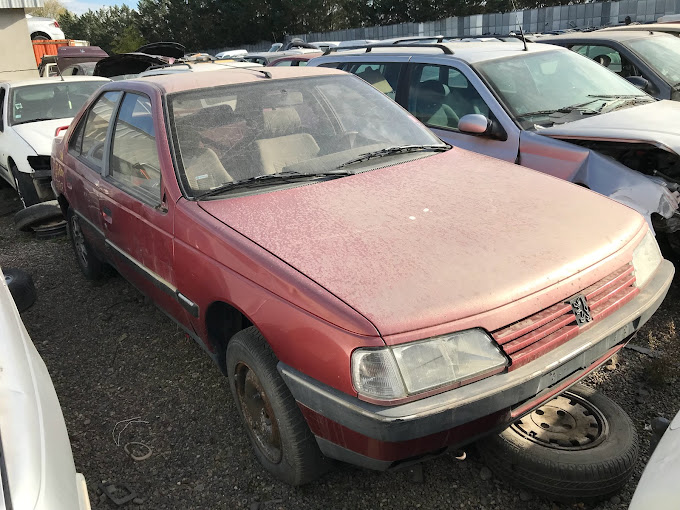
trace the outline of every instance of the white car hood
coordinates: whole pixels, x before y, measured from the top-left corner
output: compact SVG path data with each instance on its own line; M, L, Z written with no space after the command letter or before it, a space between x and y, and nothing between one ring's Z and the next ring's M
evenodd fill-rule
M25 140L38 155L51 155L52 143L55 136L55 132L58 127L70 125L72 118L58 119L21 124L12 126L12 128L19 136Z
M664 100L627 108L600 115L595 115L563 124L557 124L551 127L537 130L537 134L563 139L607 139L640 142L647 142L679 154L680 150L680 102Z

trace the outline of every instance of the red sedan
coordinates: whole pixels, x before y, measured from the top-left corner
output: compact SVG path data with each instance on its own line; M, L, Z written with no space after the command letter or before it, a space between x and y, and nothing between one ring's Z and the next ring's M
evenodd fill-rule
M566 389L608 359L646 322L665 296L675 270L663 259L644 219L633 210L574 185L515 165L447 146L397 104L355 76L327 68L277 69L271 68L163 75L106 84L82 109L52 152L53 185L67 220L78 262L86 278L99 278L104 264L111 264L192 336L227 374L238 409L259 461L280 480L299 485L320 476L330 457L380 470L439 453L505 427ZM612 456L637 449L633 429L627 442L608 450ZM603 490L617 490L629 473L611 479ZM588 451L590 462L611 462ZM609 446L613 439L598 436L598 441Z

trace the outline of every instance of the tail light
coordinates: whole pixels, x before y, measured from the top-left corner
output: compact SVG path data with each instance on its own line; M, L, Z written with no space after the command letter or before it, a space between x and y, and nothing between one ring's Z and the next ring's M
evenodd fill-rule
M58 22L56 20L55 22L54 20L53 25L56 28L60 28L60 26Z
M62 132L66 131L69 127L69 125L65 125L67 126L62 126L58 127L55 131L55 137L59 136Z

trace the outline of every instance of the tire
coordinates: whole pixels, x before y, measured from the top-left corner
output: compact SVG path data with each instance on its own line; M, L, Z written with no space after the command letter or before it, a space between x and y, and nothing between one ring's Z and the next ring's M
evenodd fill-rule
M26 272L19 269L9 268L3 268L3 272L5 277L5 281L8 286L19 312L22 312L31 307L34 303L36 299L36 290L31 276Z
M95 281L101 279L104 274L104 264L95 254L87 240L83 234L78 216L73 211L70 207L67 214L67 229L68 235L71 240L77 262L84 276L89 280Z
M21 231L28 232L33 230L33 227L48 223L54 220L63 219L63 214L57 200L53 200L47 202L39 203L25 208L17 212L14 217L14 222L17 229Z
M32 34L31 37L32 40L50 40L50 38L44 35L37 33L36 34Z
M516 422L501 433L478 441L477 448L489 468L499 477L553 501L572 502L593 502L610 497L624 487L634 470L638 455L638 437L634 425L628 416L618 405L601 393L581 385L575 386ZM579 429L586 423L593 439L582 437ZM544 418L548 423L542 432L537 426ZM569 443L568 437L581 442L581 447ZM547 437L558 438L558 443L546 443ZM573 423L573 430L566 431L567 422ZM561 419L558 415L560 410L565 413ZM580 421L571 421L574 416L578 416ZM597 430L591 425L597 421Z
M33 180L30 174L19 171L15 164L11 161L10 168L15 181L15 186L24 207L29 207L40 202Z
M233 335L226 349L226 363L230 387L240 416L259 462L279 480L295 486L311 482L319 477L327 470L329 463L321 453L315 439L294 399L277 370L277 359L262 335L255 327L250 327ZM253 415L259 419L259 423L252 419Z

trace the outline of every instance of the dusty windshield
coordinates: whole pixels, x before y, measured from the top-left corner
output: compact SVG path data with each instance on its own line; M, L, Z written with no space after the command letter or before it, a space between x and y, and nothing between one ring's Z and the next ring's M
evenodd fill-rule
M680 60L677 55L680 55L680 38L671 35L667 36L653 37L630 41L628 45L632 50L639 54L644 61L670 84L675 88L680 87Z
M447 147L428 130L386 96L352 75L279 80L262 78L259 82L195 90L170 96L169 110L180 176L189 195L198 196L232 183L274 181L290 175L347 174L356 160L365 160L367 154L389 155L384 149L407 146L407 149L433 147L439 149ZM389 164L389 158L379 164Z
M539 53L527 53L512 57L488 61L475 65L505 104L511 114L525 130L537 127L575 120L585 115L603 113L611 109L654 100L624 79L595 62L573 52L563 51L544 51Z
M10 100L11 109L10 124L15 125L32 122L73 117L92 94L106 82L104 81L75 81L53 82L44 84L20 86L12 89Z

